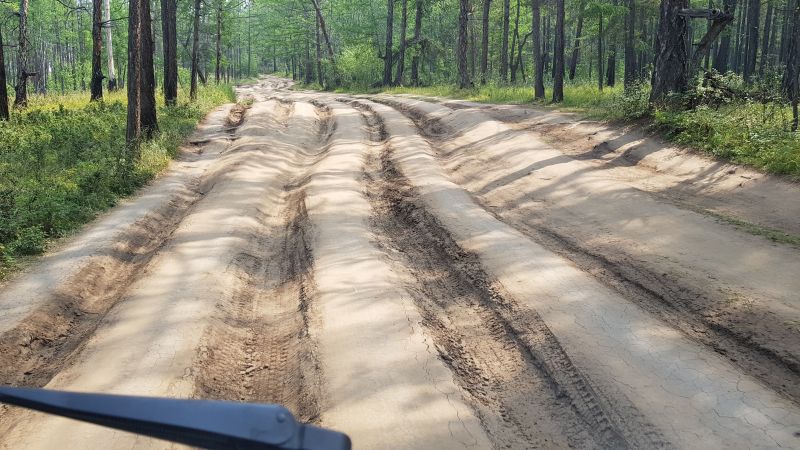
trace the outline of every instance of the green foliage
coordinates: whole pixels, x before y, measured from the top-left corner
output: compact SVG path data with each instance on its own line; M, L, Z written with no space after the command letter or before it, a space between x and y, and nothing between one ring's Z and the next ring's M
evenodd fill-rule
M383 61L379 59L372 45L362 43L350 46L343 49L337 63L337 68L342 77L341 81L345 84L360 87L366 87L372 84L381 77L383 66Z
M107 102L88 103L86 94L55 97L34 97L28 110L14 112L9 122L0 122L0 276L16 257L41 253L49 239L64 236L90 220L98 213L114 205L119 198L131 193L165 168L183 140L195 127L199 119L211 108L235 98L230 86L200 88L197 104L181 103L175 107L159 107L159 123L161 131L156 138L142 146L140 159L135 165L121 164L125 141L126 108L122 92L109 95ZM185 99L189 93L181 93Z

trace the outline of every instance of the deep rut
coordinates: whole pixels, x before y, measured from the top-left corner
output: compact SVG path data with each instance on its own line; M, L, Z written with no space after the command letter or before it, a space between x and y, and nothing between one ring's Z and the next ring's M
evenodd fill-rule
M572 364L553 336L535 312L521 310L484 271L476 256L463 251L449 234L425 208L414 189L392 163L391 148L384 141L387 135L377 115L362 104L356 103L372 132L374 152L368 158L365 168L366 191L374 212L371 222L379 245L388 256L421 313L424 325L432 335L441 359L450 367L459 384L468 394L490 436L498 447L529 448L534 447L627 448L629 439L642 444L636 436L644 430L619 430L589 384Z

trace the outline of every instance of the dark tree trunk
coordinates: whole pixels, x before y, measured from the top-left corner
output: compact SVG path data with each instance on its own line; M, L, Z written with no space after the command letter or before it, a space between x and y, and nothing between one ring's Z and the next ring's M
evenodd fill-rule
M19 108L23 108L27 107L27 79L34 74L28 72L28 42L27 27L28 7L29 3L28 0L20 0L19 16L18 39L17 83L15 87L16 92L14 106Z
M484 0L483 5L482 28L481 55L481 62L480 66L481 78L480 80L481 84L486 84L488 73L488 62L489 40L489 19L491 0Z
M317 81L322 87L324 84L323 74L322 67L322 56L320 34L319 17L315 15L315 31L316 63Z
M393 51L393 30L394 0L387 0L387 15L386 34L385 43L384 62L383 85L390 85L392 80L392 73L393 59L392 55Z
M758 45L760 18L760 0L749 0L748 16L747 23L746 48L745 63L743 71L743 76L745 80L750 81L755 74Z
M564 58L565 36L564 24L565 20L565 0L556 0L556 15L555 36L554 59L554 67L555 74L554 78L553 101L555 103L563 102L564 97L563 91L564 79Z
M128 99L127 114L126 141L131 153L127 161L130 164L138 158L138 146L141 136L141 89L142 85L141 81L142 51L141 18L141 2L146 0L129 0L128 27L128 61L127 94Z
M616 48L612 45L609 51L609 53L606 68L606 85L610 87L614 87L616 80Z
M722 35L714 61L713 68L722 73L726 72L728 69L730 50L731 38L732 31L729 30ZM732 15L734 14L736 6L736 0L725 0L724 5L724 11Z
M6 76L4 52L2 34L2 30L0 30L0 120L9 120L9 111L7 87L7 80Z
M150 0L140 0L141 10L141 26L140 30L142 35L141 40L141 76L140 80L142 84L141 91L141 129L147 139L151 138L158 130L155 94L155 86L156 88L154 65L154 46L150 6Z
M628 0L628 6L629 10L627 15L624 54L624 86L626 90L631 88L637 80L637 74L635 44L636 9L636 0Z
M660 20L656 39L654 68L652 76L650 102L656 102L663 101L669 93L684 92L688 86L688 66L689 58L687 45L688 19L678 13L688 7L688 0L662 0L660 11Z
M414 31L414 35L413 39L418 49L412 58L411 73L411 78L413 86L417 86L420 84L419 75L419 69L420 53L422 48L422 43L420 42L424 3L423 0L416 0L415 24Z
M220 0L218 0L219 4L217 5L216 16L216 28L215 51L215 84L219 84L221 76L221 46L222 24L222 4Z
M503 82L508 81L509 54L509 29L510 7L510 0L503 0L503 13L501 47L500 64L500 77Z
M520 9L521 7L520 0L516 0L516 11L514 24L514 28L510 50L510 74L512 83L516 82L516 71L521 67L518 62L522 58L516 57L515 59L515 49L522 50L522 45L518 45L519 39L519 27ZM523 79L524 77L524 67L523 69Z
M572 80L575 78L579 57L581 42L581 37L583 28L585 3L581 2L576 28L575 39L573 46L572 54L569 67L569 79Z
M601 12L598 19L597 53L598 73L598 88L601 92L603 89L604 82L603 78L604 74L603 67L603 17Z
M786 13L791 19L790 26L790 33L784 36L787 40L787 50L786 65L782 81L782 87L785 94L792 104L793 116L792 131L798 131L798 100L800 97L800 0L790 1L790 10Z
M103 86L102 59L101 55L102 49L102 33L101 29L102 23L102 0L92 0L92 73L90 87L90 101L94 101L101 100L103 96Z
M336 73L335 62L335 57L331 41L327 29L326 23L323 16L317 0L312 0L313 5L319 22L320 30L324 39L326 46L327 51L330 62L333 67L334 74Z
M764 25L764 29L762 37L761 56L759 63L759 74L763 75L767 64L769 47L771 28L774 12L774 8L773 6L774 0L770 0L768 4Z
M405 53L407 44L406 40L407 18L407 0L402 0L401 17L401 27L400 42L397 57L397 63L394 82L394 85L401 85L402 83L404 72L404 65Z
M195 0L194 5L193 32L193 37L191 70L190 91L190 100L194 101L197 97L197 84L199 73L199 38L200 28L201 0Z
M163 87L164 97L166 105L175 105L177 101L178 77L177 52L177 0L161 0L162 20L163 45L164 67L164 78Z
M534 99L545 99L544 78L544 62L542 56L541 27L541 0L531 0L532 12L532 42L533 52L534 74Z
M458 82L459 88L464 89L470 87L470 82L467 65L468 24L469 0L459 0L458 32L457 53Z

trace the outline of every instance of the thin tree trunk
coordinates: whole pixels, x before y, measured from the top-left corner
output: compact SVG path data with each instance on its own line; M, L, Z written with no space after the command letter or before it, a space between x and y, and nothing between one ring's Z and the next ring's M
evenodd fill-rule
M502 33L500 63L500 77L503 82L508 81L509 54L508 56L509 29L510 5L510 0L503 0L503 10Z
M393 30L394 0L387 0L387 19L385 45L384 62L383 85L390 85L392 80L393 52Z
M150 6L150 0L140 0L141 10L141 26L140 31L142 35L141 40L141 71L140 82L142 83L141 92L141 129L147 139L150 139L158 130L155 94L156 83L155 79L154 62L153 58L154 54L154 43L152 31L152 24Z
M322 60L320 36L319 17L315 15L315 35L316 57L316 61L317 81L322 87L324 84L322 66Z
M759 35L760 15L760 0L749 0L749 4L747 26L747 35L746 56L743 74L745 80L750 81L755 74Z
M515 49L517 49L519 40L519 29L520 7L521 7L520 0L516 0L516 10L514 26L514 30L512 36L512 41L510 49L510 59L511 81L512 83L516 82L516 73L519 67L518 61L521 61L521 58L515 58ZM523 46L519 46L520 52ZM523 73L524 75L524 68Z
M775 0L769 0L764 25L764 29L762 37L761 56L759 63L759 75L763 76L768 58L768 54L770 39L771 27L773 18L774 10L773 4Z
M2 34L2 30L0 28L0 120L9 120L10 116L9 111L7 87L7 83L5 66L4 51Z
M166 105L175 105L177 101L178 77L177 50L177 0L161 0L162 20L163 47L164 67L164 74L163 91Z
M420 53L423 47L420 41L421 37L421 34L424 0L416 0L415 24L414 31L414 35L413 39L417 48L412 58L411 75L412 84L417 87L420 83L419 76L419 67Z
M627 16L625 42L624 55L624 63L625 67L624 78L624 86L626 90L631 88L637 80L637 69L636 64L635 41L636 9L636 0L628 0L628 6L629 10Z
M218 0L218 5L216 13L216 29L215 52L215 84L219 84L221 76L221 46L222 24L222 0Z
M581 38L583 27L585 2L581 1L580 7L577 21L575 39L569 67L569 79L571 80L575 79L581 43Z
M545 99L544 76L544 62L542 57L541 32L541 0L532 0L532 40L533 52L534 74L534 99Z
M730 51L731 37L732 30L727 30L721 37L717 50L716 57L713 64L713 68L722 73L726 72L728 68ZM732 15L735 13L736 4L736 0L725 0L724 5L724 11Z
M563 89L564 81L564 62L565 32L564 28L565 16L565 0L556 0L556 14L555 37L554 60L554 67L555 74L554 78L553 103L559 103L563 101L564 97Z
M141 24L141 2L146 0L129 0L128 27L128 58L127 95L128 99L127 114L126 140L130 153L127 163L131 164L138 159L138 151L141 134L141 85L142 45Z
M397 64L394 82L394 85L401 85L402 83L404 72L404 64L406 48L407 44L406 40L407 18L407 0L402 0L401 25L400 43L397 58Z
M27 73L28 63L28 47L27 24L28 8L29 4L28 0L20 0L19 16L18 39L17 84L15 88L16 92L14 106L19 108L23 108L27 107L27 79L34 74Z
M101 100L103 96L102 87L104 77L102 71L102 34L101 30L102 22L102 0L92 0L92 73L90 87L91 94L90 101L94 101Z
M790 34L783 37L787 39L787 59L782 81L782 86L785 96L792 102L793 108L793 130L797 131L797 102L800 95L800 0L794 0L792 5L790 1L790 10L786 13L791 19L791 23Z
M598 89L602 92L604 83L603 76L604 75L603 70L603 16L601 12L598 19L597 54L598 70Z
M194 7L193 32L192 60L191 65L190 96L190 100L193 101L197 99L197 81L199 73L199 69L198 65L199 61L199 38L200 26L201 0L195 0Z
M468 17L469 7L469 0L460 0L459 3L460 4L458 21L457 61L459 88L464 89L470 87L470 82L467 64Z
M484 0L483 5L482 28L481 55L481 62L480 66L481 76L481 84L486 84L488 73L488 62L489 40L489 19L491 0Z
M115 62L112 39L113 33L111 19L110 0L103 0L103 27L105 30L106 45L108 80L108 90L113 91L117 89L117 76L115 68Z

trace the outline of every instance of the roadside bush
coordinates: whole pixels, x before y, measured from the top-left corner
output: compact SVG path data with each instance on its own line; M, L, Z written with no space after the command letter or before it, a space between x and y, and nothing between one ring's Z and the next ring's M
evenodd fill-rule
M140 159L135 165L121 164L121 158L125 145L126 109L123 92L110 93L104 102L88 103L85 94L31 98L31 105L27 110L14 111L9 122L0 122L0 278L16 257L44 252L48 239L64 236L90 220L98 213L115 204L119 198L133 192L165 168L186 136L193 131L199 119L211 108L235 98L230 86L202 87L195 104L184 103L171 107L159 106L159 123L161 131L156 138L142 146ZM188 93L182 92L183 98L188 98Z

